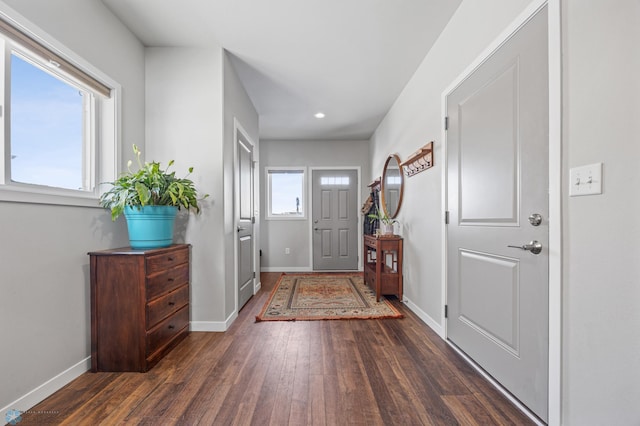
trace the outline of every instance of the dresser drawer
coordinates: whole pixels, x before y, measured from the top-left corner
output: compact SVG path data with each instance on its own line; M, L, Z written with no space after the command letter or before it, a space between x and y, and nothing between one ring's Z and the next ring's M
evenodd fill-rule
M375 285L376 275L375 270L370 270L368 267L364 272L364 278L365 284L369 285L371 287L375 290Z
M381 289L381 294L385 295L392 294L397 294L399 290L399 278L398 274L393 273L393 274L384 273L381 277L381 281L380 285Z
M375 249L377 240L375 237L368 235L364 235L364 245Z
M147 319L146 325L148 330L152 327L161 320L169 316L176 311L189 303L189 285L186 284L181 287L148 303L146 307Z
M161 322L151 330L147 332L147 355L152 354L165 345L175 336L188 326L189 322L189 310L187 305L174 314Z
M147 277L146 284L147 301L149 301L172 290L176 289L189 281L189 264L184 264L154 275Z
M151 275L157 272L166 270L178 265L189 262L189 249L184 247L184 249L176 250L166 253L151 255L146 257L146 271L147 275Z

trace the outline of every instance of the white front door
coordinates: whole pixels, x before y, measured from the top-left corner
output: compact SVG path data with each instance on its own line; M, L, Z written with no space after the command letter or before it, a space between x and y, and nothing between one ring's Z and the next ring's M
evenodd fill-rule
M545 7L459 84L446 98L448 120L447 141L447 205L450 215L447 236L447 301L448 307L447 338L545 422L548 416L548 79L547 12Z
M237 154L236 189L237 255L237 272L238 310L244 306L254 293L254 281L255 277L253 255L254 251L253 244L253 224L254 220L253 211L253 147L240 131L237 131Z

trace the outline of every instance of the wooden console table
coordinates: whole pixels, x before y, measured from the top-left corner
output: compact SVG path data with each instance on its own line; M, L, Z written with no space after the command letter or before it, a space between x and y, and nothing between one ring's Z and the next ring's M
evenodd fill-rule
M376 293L376 301L379 301L381 295L396 295L401 302L403 295L403 278L402 273L403 251L403 239L398 236L384 236L378 237L371 235L364 235L364 277L365 283L371 287Z

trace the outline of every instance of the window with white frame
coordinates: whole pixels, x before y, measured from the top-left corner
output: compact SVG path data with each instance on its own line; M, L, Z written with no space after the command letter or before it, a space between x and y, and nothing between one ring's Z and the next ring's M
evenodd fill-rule
M60 198L66 198L61 204L95 205L99 192L98 183L113 180L116 172L116 146L115 127L116 105L111 88L82 69L68 58L61 55L22 28L17 27L0 17L0 83L0 93L3 106L1 110L0 133L3 142L0 146L4 160L0 164L0 200L58 203Z
M266 168L266 185L267 219L306 219L305 198L305 176L306 172L305 168Z

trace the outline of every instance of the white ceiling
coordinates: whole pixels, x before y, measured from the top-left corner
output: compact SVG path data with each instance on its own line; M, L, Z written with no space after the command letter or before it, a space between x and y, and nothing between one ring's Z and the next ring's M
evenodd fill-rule
M216 41L232 54L232 62L260 116L260 139L368 139L389 109L459 5L461 0L170 0L102 0L146 46L203 46ZM313 116L319 110L327 116L320 121Z

